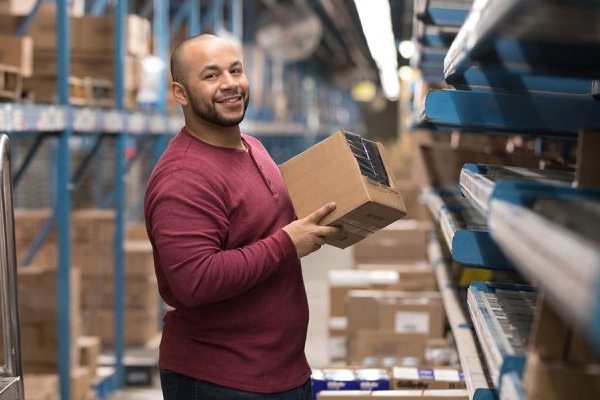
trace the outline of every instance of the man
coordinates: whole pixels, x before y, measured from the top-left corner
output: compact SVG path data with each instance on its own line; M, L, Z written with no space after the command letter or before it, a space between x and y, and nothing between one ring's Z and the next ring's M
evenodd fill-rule
M184 110L185 126L171 142L153 171L146 193L145 204L146 225L153 248L159 291L164 301L175 309L165 316L160 352L161 382L165 399L282 399L311 399L310 370L304 354L308 317L308 307L299 259L319 249L327 238L341 233L339 228L319 226L318 221L336 207L333 203L324 206L306 218L296 221L292 205L278 168L258 140L240 133L239 123L243 120L249 99L249 86L242 63L233 46L222 38L205 34L186 40L173 51L171 62L173 96Z

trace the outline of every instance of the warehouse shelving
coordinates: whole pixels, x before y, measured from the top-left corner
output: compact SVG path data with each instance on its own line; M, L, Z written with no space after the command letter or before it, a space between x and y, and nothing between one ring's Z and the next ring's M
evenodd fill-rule
M503 375L502 380L502 389L499 395L499 400L526 400L526 397L522 387L522 380L520 376L515 372L510 372Z
M510 186L505 185L506 182L535 182L549 184L561 188L567 188L575 181L575 173L564 171L549 171L515 167L474 164L465 164L461 171L459 181L460 189L465 198L469 200L474 207L486 215L489 213L489 205L494 196L503 192L503 190L510 190Z
M550 2L539 0L528 1L518 0L476 0L470 13L450 49L444 64L445 77L450 82L461 77L462 73L475 63L494 64L526 73L531 72L540 72L544 74L588 77L595 80L600 63L600 40L590 32L589 27L595 26L600 10L599 2L582 0L569 0Z
M469 286L467 304L494 386L502 391L501 382L503 375L509 372L516 372L522 374L525 362L525 351L533 319L537 294L534 288L530 286L493 283L475 282Z
M436 0L417 0L415 3L415 7L414 11L417 18L431 23L438 26L450 26L459 27L463 24L469 13L473 0L454 0L450 1Z
M127 110L124 106L125 19L128 13L128 0L118 0L111 3L115 20L115 104L114 108L75 107L69 103L70 49L68 44L70 34L68 0L56 0L57 38L57 105L4 103L0 104L0 130L9 133L14 140L35 137L22 162L14 171L13 178L16 185L48 137L58 138L54 180L51 188L54 196L53 213L30 247L25 264L32 259L53 226L58 228L58 331L60 398L70 400L70 368L71 350L69 303L70 283L69 278L71 246L71 195L78 182L102 149L107 137L114 141L114 176L112 189L99 200L98 205L115 209L114 270L115 316L113 365L102 369L102 373L93 385L100 398L104 398L124 384L124 359L130 354L124 345L124 279L123 246L126 215L135 215L141 204L141 194L128 214L125 208L125 177L134 162L148 152L155 163L164 150L170 137L178 132L183 125L182 114L170 115L166 112L167 71L163 70L157 103L142 110ZM170 38L185 22L188 36L199 34L202 26L212 26L212 31L230 38L242 47L242 26L243 2L239 0L214 0L209 3L196 0L167 1L147 0L140 11L141 16L152 17L153 53L168 63ZM305 115L297 116L287 123L259 117L259 113L250 106L246 120L240 125L244 133L268 139L271 149L289 142L294 144L294 151L300 151L332 132L337 121L334 117L325 118L317 124L309 127ZM93 137L89 152L71 175L71 140L72 136ZM87 13L91 15L104 15L108 2L100 0L88 3ZM19 35L26 34L27 28L39 9L43 0L39 0L30 14L19 27ZM136 155L130 161L125 161L125 146L136 144ZM253 65L249 56L247 68L250 79ZM356 124L356 116L350 112L349 125ZM321 85L315 94L321 96L326 85ZM346 105L349 97L342 94L340 101Z
M441 292L443 304L457 348L470 400L491 400L495 398L495 392L489 382L481 358L474 339L473 328L465 316L463 309L458 299L457 289L451 282L449 274L449 265L443 257L441 246L436 234L432 234L428 242L427 251L429 260L433 267L437 284Z
M423 191L423 198L431 213L438 224L448 247L455 261L475 267L483 267L489 269L503 269L510 268L508 261L490 236L486 218L463 197L455 186L446 188L430 188Z
M533 281L538 282L546 291L550 299L570 322L583 325L590 338L598 344L600 333L600 326L598 322L600 277L600 246L598 242L598 228L600 224L600 191L589 191L574 189L554 191L542 186L533 195L531 191L521 190L519 194L492 200L489 220L493 236L523 274Z

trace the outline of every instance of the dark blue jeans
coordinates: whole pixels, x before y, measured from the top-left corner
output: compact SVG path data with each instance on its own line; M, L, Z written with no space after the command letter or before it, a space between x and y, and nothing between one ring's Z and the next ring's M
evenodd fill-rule
M257 400L261 399L276 400L312 400L312 390L310 378L302 385L289 391L267 394L258 393L243 391L221 386L204 381L198 380L170 371L161 369L160 374L162 391L164 400Z

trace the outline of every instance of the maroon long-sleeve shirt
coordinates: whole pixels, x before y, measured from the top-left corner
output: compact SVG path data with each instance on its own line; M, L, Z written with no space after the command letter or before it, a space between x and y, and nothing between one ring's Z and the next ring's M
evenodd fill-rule
M308 306L300 265L292 240L282 228L294 219L294 210L279 170L259 141L251 136L243 135L249 151L217 147L198 140L183 129L171 142L152 173L145 196L145 213L147 229L153 248L159 291L166 303L175 308L165 316L160 352L160 367L198 379L242 390L269 393L287 390L300 385L308 379L310 371L304 352L308 320Z

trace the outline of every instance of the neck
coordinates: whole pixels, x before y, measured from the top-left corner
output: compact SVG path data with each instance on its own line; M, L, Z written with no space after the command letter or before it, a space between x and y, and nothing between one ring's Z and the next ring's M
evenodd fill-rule
M239 149L245 149L241 136L239 125L231 127L224 127L212 124L198 118L189 118L185 117L185 128L188 133L200 140L206 143L219 147Z

